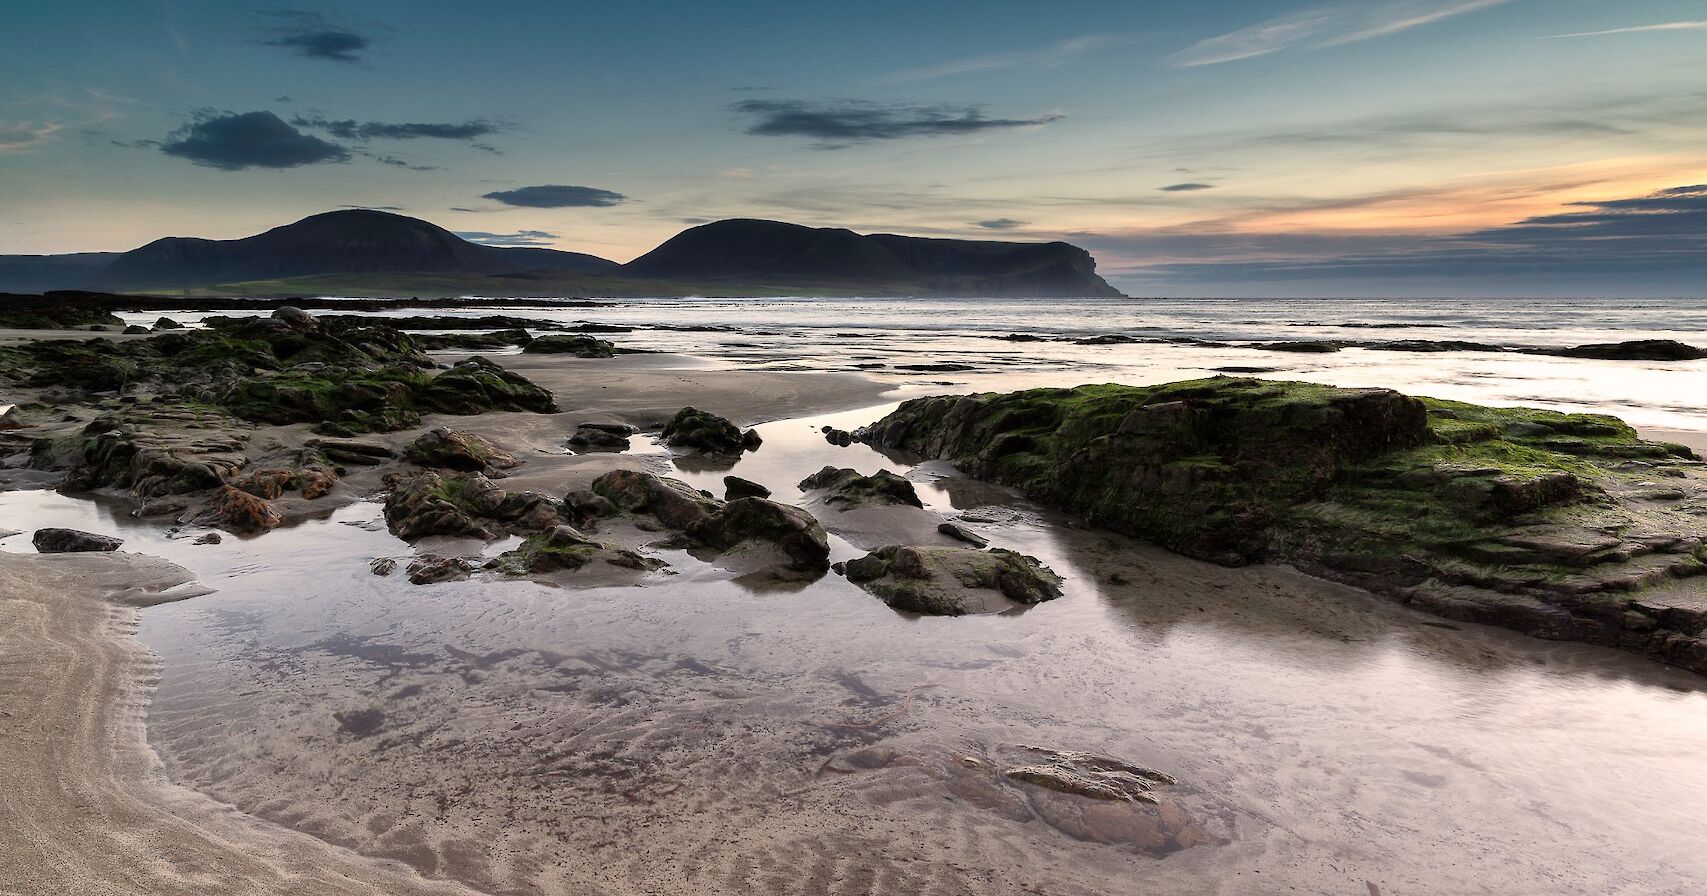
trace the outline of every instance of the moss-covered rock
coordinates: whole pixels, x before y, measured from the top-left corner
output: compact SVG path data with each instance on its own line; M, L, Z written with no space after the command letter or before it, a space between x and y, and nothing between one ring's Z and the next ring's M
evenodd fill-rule
M664 528L681 532L716 512L721 507L717 500L681 481L641 471L617 470L599 476L590 486L591 494L606 499L620 511L652 515Z
M523 349L524 353L535 354L565 354L579 358L609 358L615 355L615 347L611 342L586 335L551 334L535 338L528 342Z
M1061 579L1034 558L1001 548L987 551L954 547L920 547L891 545L845 564L847 578L874 594L896 609L930 615L962 615L1000 612L1060 597Z
M384 505L384 514L391 532L406 541L436 535L460 536L491 540L507 533L535 533L562 523L560 504L550 497L532 492L509 493L479 473L443 475L432 471L415 474L393 474L385 478L390 491Z
M568 525L560 525L529 537L519 546L488 563L488 567L509 575L526 575L578 570L599 562L627 569L646 571L658 569L666 565L660 560L643 556L633 551L596 540Z
M1707 476L1687 448L1644 441L1616 418L1411 398L1389 391L1219 377L1150 387L1107 385L909 401L861 434L871 445L951 460L970 475L1017 487L1039 500L1114 530L1140 536L1187 554L1220 563L1283 562L1393 596L1453 618L1496 623L1541 636L1621 646L1707 672Z
M495 448L483 438L475 434L443 427L436 427L411 442L403 451L403 458L418 465L464 472L479 472L492 477L501 471L518 466L515 458Z
M880 470L869 476L863 475L852 469L827 466L798 484L802 490L825 490L824 503L841 505L845 509L870 504L905 505L922 508L923 504L910 481L888 470Z
M829 546L826 532L812 515L801 509L757 497L746 497L731 501L712 514L688 527L686 534L697 542L722 552L737 550L750 543L757 542L772 546L783 554L785 567L796 572L821 572L828 569Z

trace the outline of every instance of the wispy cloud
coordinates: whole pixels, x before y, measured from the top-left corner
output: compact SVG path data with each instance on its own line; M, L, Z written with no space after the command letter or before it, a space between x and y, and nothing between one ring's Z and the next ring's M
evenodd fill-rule
M817 139L823 148L836 148L877 140L977 134L988 131L1043 126L1065 117L1056 113L1021 119L986 117L979 106L891 104L849 100L814 102L798 100L753 100L735 104L734 110L756 119L745 129L748 134L764 136L796 136Z
M1171 59L1178 66L1188 67L1218 64L1253 58L1291 49L1319 49L1388 36L1456 16L1504 4L1512 0L1389 0L1376 3L1347 3L1314 7L1201 41L1175 54Z
M890 84L954 76L979 72L1019 68L1042 69L1056 68L1087 54L1132 44L1141 39L1142 35L1127 33L1076 36L1037 48L971 57L894 73L882 79L880 83Z
M1213 189L1213 185L1194 182L1188 182L1184 183L1176 183L1157 188L1164 192L1192 192Z
M53 134L61 129L61 125L54 123L34 124L27 122L10 122L0 119L0 152L14 151L28 149L45 142L51 138Z
M1638 33L1707 30L1707 21L1679 21L1674 22L1635 26L1593 31L1548 35L1541 39L1567 39Z
M503 129L500 125L484 120L444 123L392 123L372 121L330 120L322 116L295 116L291 123L299 127L308 127L324 130L341 139L360 141L376 139L401 140L425 138L455 140L472 140L495 134Z
M490 246L513 247L521 246L534 247L551 247L560 236L554 233L535 230L521 230L510 233L497 233L481 231L455 231L456 235L468 241Z
M1024 226L1029 222L1010 218L997 218L973 222L973 225L980 228L994 230L1013 230Z

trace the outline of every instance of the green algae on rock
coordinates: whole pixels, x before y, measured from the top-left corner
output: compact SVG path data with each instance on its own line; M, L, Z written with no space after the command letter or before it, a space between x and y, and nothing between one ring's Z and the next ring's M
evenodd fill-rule
M1642 440L1617 418L1420 399L1387 390L1218 377L1156 386L1103 385L911 400L861 433L870 445L950 460L969 475L1009 485L1090 522L1217 563L1285 562L1320 576L1355 584L1450 618L1501 625L1542 637L1617 646L1707 673L1707 474L1688 448Z
M871 592L895 609L923 614L952 616L1002 612L1060 597L1060 578L1032 557L999 548L987 551L957 547L922 547L890 545L847 563L844 570L849 580Z

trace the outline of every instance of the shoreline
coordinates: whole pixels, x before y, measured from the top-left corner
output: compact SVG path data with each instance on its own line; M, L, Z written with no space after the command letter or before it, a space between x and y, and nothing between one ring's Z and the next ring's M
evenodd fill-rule
M137 554L28 555L0 553L0 655L7 656L6 712L0 715L0 761L8 770L6 794L0 800L0 892L11 894L269 894L286 892L308 896L372 893L465 896L473 892L459 885L428 881L401 864L373 860L250 816L167 780L146 737L145 720L155 660L135 636L139 608L185 597L191 574L174 564Z

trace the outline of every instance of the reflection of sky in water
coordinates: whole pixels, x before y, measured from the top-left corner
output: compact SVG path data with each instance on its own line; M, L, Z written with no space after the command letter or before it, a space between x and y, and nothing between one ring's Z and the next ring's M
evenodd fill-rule
M0 519L119 532L129 547L189 565L217 594L145 611L141 636L164 660L150 731L174 775L251 811L357 843L414 811L439 818L425 828L435 844L571 867L574 883L621 888L652 874L677 874L680 856L826 847L792 839L803 812L853 861L880 864L948 843L954 863L1019 880L1144 880L1165 891L1198 892L1258 870L1264 883L1308 889L1381 880L1385 892L1684 893L1707 872L1707 860L1682 834L1707 824L1707 700L1697 679L1627 655L1440 622L1280 571L1216 569L1077 528L1001 493L891 461L862 446L839 450L823 441L818 426L856 427L884 412L878 408L761 426L765 446L728 468L679 474L717 494L727 472L760 481L787 502L801 498L793 483L826 464L911 472L930 506L946 515L994 498L1004 511L975 526L997 544L1035 554L1068 578L1067 596L1012 617L906 618L833 575L802 588L750 591L681 551L661 552L681 573L644 588L557 589L526 582L475 581L422 588L367 572L368 557L407 554L367 502L261 537L198 547L124 515L124 507L36 492L0 493ZM814 773L826 755L852 748L847 724L893 716L895 721L864 736L898 746L1017 743L1104 751L1174 773L1238 811L1236 842L1136 865L1118 852L959 810L935 795L887 815L856 779ZM374 737L352 738L336 714L380 727ZM0 547L28 551L24 535Z
M1544 302L1451 300L1151 300L684 299L630 302L597 308L511 309L501 313L563 322L715 329L645 329L606 336L628 347L692 354L751 369L864 369L876 376L938 391L999 390L1108 381L1147 383L1210 375L1227 368L1259 368L1257 375L1349 386L1383 386L1440 398L1613 413L1641 426L1706 431L1707 361L1679 363L1613 362L1492 353L1423 354L1357 349L1326 355L1168 344L1084 346L1052 342L1013 343L994 338L1012 333L1077 336L1109 333L1231 341L1452 339L1515 346L1555 346L1649 338L1707 344L1707 308L1698 300L1548 300ZM895 370L900 364L970 364L971 371L923 372ZM466 312L434 310L398 314L475 315L498 313L484 308ZM129 315L127 322L151 323L152 315ZM191 323L204 315L173 315Z

